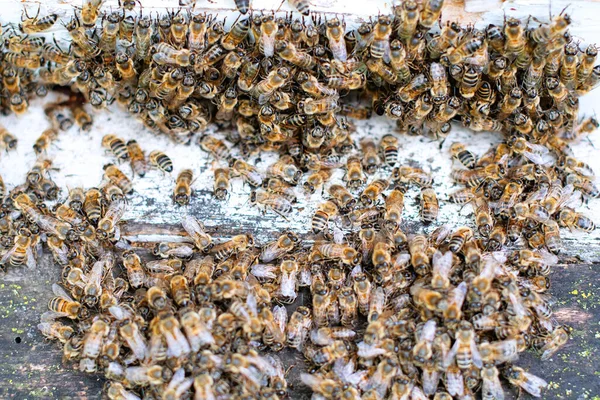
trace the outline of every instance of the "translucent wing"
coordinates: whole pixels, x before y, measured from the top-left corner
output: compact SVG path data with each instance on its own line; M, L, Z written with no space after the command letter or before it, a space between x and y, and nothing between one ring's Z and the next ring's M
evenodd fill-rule
M69 301L74 301L70 295L65 291L66 290L56 283L53 283L52 287L53 293L57 296Z

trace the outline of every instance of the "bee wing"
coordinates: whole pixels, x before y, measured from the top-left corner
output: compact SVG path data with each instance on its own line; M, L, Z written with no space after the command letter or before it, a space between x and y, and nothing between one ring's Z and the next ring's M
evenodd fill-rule
M442 276L447 277L452 267L453 261L453 253L449 251L442 253L438 250L432 256L433 271L434 275L436 273Z
M277 267L273 265L269 264L254 264L251 269L251 274L260 279L274 279L278 276L275 273Z
M540 251L539 249L539 254L542 258L545 263L550 266L553 266L558 263L559 260L557 256L551 253L545 249L541 249Z
M549 384L545 380L530 373L523 370L523 374L525 378L521 383L521 387L529 393L535 397L541 397L541 389L545 388Z
M541 147L547 151L542 153L535 152L525 151L522 153L525 158L534 163L540 165L544 165L548 166L552 164L554 161L553 157L549 154L548 155L548 151L545 147Z
M32 268L32 269L37 267L36 256L32 247L31 246L26 249L26 264L28 268Z
M439 382L440 376L440 372L435 369L423 369L422 377L422 381L423 391L428 395L432 395L436 392Z
M0 265L5 265L11 256L15 253L17 246L15 245L4 254L0 260Z
M296 279L295 275L291 275L287 273L281 275L280 292L282 296L289 298L294 298L295 300L296 294Z
M501 384L499 380L496 375L495 379L491 380L483 377L482 386L482 394L485 398L489 398L499 400L504 400L504 392L502 388Z
M480 354L474 339L472 339L470 344L470 348L472 355L473 364L479 368L483 367L483 362Z
M56 283L53 283L52 287L53 293L57 296L69 301L74 301L70 295L66 292L66 290Z
M110 218L117 222L121 219L125 212L126 211L127 201L125 198L119 198L111 202L105 214L105 218Z
M254 315L255 317L257 314L257 301L256 297L253 292L249 292L247 297L246 302L250 310Z
M284 332L285 334L288 317L287 310L285 307L281 306L274 306L273 311L274 320L278 327L283 334Z
M119 305L115 305L108 308L110 314L118 320L121 321L132 317L133 316L131 312L127 309Z
M419 386L414 386L411 392L411 400L428 400L428 396L425 395L422 390Z
M448 393L454 396L462 396L464 393L464 380L461 371L457 368L453 368L451 371L447 370L446 373L446 382L445 382Z
M457 353L459 346L459 342L457 339L454 344L450 350L447 354L443 361L443 365L445 369L446 368L449 367L452 363Z
M182 226L189 236L193 237L197 234L205 234L204 227L202 223L194 216L187 214L189 215L185 215L181 221Z
M344 358L339 358L334 362L333 369L334 374L338 376L343 383L348 383L348 377L354 373L354 362L351 360L346 361Z
M279 247L277 241L266 244L262 250L260 256L260 260L264 262L270 262L276 259L286 251Z
M49 322L53 322L57 319L60 318L65 317L68 315L66 313L60 312L50 311L46 311L41 315L40 320L43 323Z

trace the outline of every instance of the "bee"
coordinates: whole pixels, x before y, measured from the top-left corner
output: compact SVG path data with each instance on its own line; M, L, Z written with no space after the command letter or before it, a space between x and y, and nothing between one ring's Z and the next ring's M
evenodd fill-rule
M564 346L569 339L570 335L570 330L565 326L559 326L554 329L546 340L545 344L541 347L542 354L541 359L546 360L550 359L558 350Z
M124 193L129 194L133 193L133 189L131 180L121 171L113 164L107 164L103 167L104 171L104 177L111 182L118 186ZM128 156L126 147L124 150Z
M398 27L398 35L401 40L405 42L409 41L414 35L416 31L417 25L420 19L420 13L419 4L414 1L407 1L395 9L394 12L401 22ZM429 15L424 18L428 19Z
M458 160L462 165L469 169L473 169L475 167L477 160L477 156L473 153L471 151L467 150L464 144L458 142L454 142L450 147L450 151L454 159Z
M184 169L178 174L173 192L173 199L177 204L181 206L189 204L192 194L191 186L193 181L193 174L192 170L188 169Z
M595 223L587 217L577 212L564 208L566 209L561 210L558 216L558 224L561 226L568 227L574 229L581 230L585 232L590 232L596 229Z
M441 64L437 63L431 63L429 72L432 86L431 85L430 92L431 96L434 103L437 104L443 103L446 99L448 95L448 84L446 70Z
M85 197L82 202L80 189L74 189L69 193L70 200L69 204L76 211L81 203L81 208L89 220L93 223L97 223L102 215L102 194L97 188L92 188L85 192Z
M27 13L27 9L25 7L23 11L26 18L24 18L22 14L21 22L22 21L19 25L19 29L25 34L32 34L39 33L45 31L49 29L55 24L58 19L58 15L53 13L43 17L39 18L39 7L35 17L31 18Z
M133 251L127 251L122 254L123 264L127 272L127 275L129 283L133 288L137 288L141 286L145 283L146 279L146 275L144 270L143 270L140 257Z
M317 234L323 232L327 230L329 221L336 216L339 212L337 205L331 201L327 201L320 204L318 209L315 213L312 218L311 225L313 233Z
M109 150L118 158L125 160L129 159L129 154L125 142L120 138L112 134L108 134L103 137L102 142L102 146Z
M547 382L540 378L534 375L527 372L521 368L516 366L511 365L504 370L503 374L510 383L523 389L532 395L536 397L541 397L541 390L547 386Z
M81 17L82 23L84 27L89 28L95 27L97 19L100 14L100 8L104 0L86 0L83 5L81 12Z
M422 188L421 191L420 201L421 213L421 218L422 222L426 223L430 223L436 220L439 212L439 205L437 197L434 190L430 188Z
M373 39L370 48L371 57L375 59L384 59L384 61L389 61L390 57L390 38L392 31L392 17L381 15L383 16L379 16L373 32Z
M242 176L245 182L254 187L260 187L263 183L264 178L260 172L253 166L239 159L235 159L231 161L232 169L235 175Z
M481 82L481 74L473 66L469 66L464 72L461 78L459 89L461 96L468 99L474 97L475 94Z
M345 27L345 22L340 22L338 18L333 18L326 21L325 25L326 25L325 33L329 43L329 47L332 52L334 59L338 60L342 62L347 62L347 53L346 44L344 39Z
M65 345L71 338L75 336L74 330L69 326L67 326L59 322L42 322L37 325L38 328L44 336L53 339L57 339Z
M62 287L57 284L53 284L52 287L53 292L56 297L53 298L49 301L48 306L49 312L43 314L43 318L51 318L66 317L72 319L78 318L82 309L82 305L71 297Z
M388 134L383 136L379 145L380 150L387 165L393 167L398 161L399 141L397 137L391 134Z
M344 186L335 184L337 185L331 185L328 190L329 193L341 209L352 209L356 203L356 199L352 195Z
M287 155L281 157L277 162L268 167L267 173L272 176L280 177L287 182L293 185L298 184L299 180L302 175L302 173L296 166L292 157Z
M226 242L215 245L211 250L211 253L214 254L215 260L220 261L229 258L232 254L237 254L247 249L252 247L254 244L254 238L250 235L238 235L233 237L233 238Z
M6 194L6 187L4 182L1 176L0 177L0 203L1 205L4 201Z
M431 85L429 80L425 74L419 74L414 77L409 83L398 91L398 95L401 101L406 102L404 103L413 101L424 92L429 89Z
M321 259L329 259L340 260L343 264L355 265L359 263L361 259L361 255L353 248L347 245L325 242L320 242L313 245L313 250L311 254L311 258L313 261L317 261Z
M440 17L443 5L443 0L428 0L423 4L423 8L420 15L419 24L424 27L430 28L437 22Z
M117 224L121 219L126 209L126 200L123 198L113 200L107 209L102 219L99 220L97 229L96 230L96 234L102 239L107 239L113 236L117 228Z
M326 97L319 99L314 99L310 97L306 97L305 99L298 102L298 109L305 114L309 115L320 114L325 114L329 113L338 109L338 104L339 96L335 95L335 96Z
M264 246L259 257L262 262L270 262L290 252L294 249L297 244L298 240L297 236L291 232L286 232L279 237L276 241L271 242Z
M219 167L220 168L215 168L214 173L214 183L213 188L214 196L219 200L225 200L227 196L230 185L229 181L230 175L229 168Z
M598 121L595 117L589 117L580 122L572 131L563 132L562 136L565 140L572 141L577 140L585 135L593 132L600 127L600 123Z
M456 365L461 369L466 369L473 365L474 365L480 369L483 365L481 357L474 340L475 336L472 325L466 321L461 321L456 334L456 341L446 356L443 362L445 367L449 366L456 357Z
M193 240L197 248L202 251L206 252L210 250L213 245L211 236L206 233L204 225L195 217L189 214L184 216L181 222L183 227Z
M304 16L308 16L310 13L310 5L309 7L310 2L306 0L288 0L288 2L292 8L294 8Z
M363 191L360 196L360 202L366 206L369 206L388 188L389 184L388 180L382 179L376 179L368 185Z
M250 199L250 204L255 205L259 204L271 209L276 213L285 218L292 212L293 207L290 201L283 196L276 194L267 192L263 190L257 190L251 192Z
M453 65L458 64L462 62L469 57L473 56L477 52L484 47L484 40L480 37L476 36L464 40L455 47L448 51L440 58L440 62L444 65Z
M591 179L581 176L575 173L567 174L566 180L566 184L571 184L578 190L583 194L590 197L596 198L600 197L600 192Z
M149 159L153 166L166 173L169 173L173 171L173 167L172 160L165 154L159 150L153 150L149 155Z
M86 372L96 372L96 360L100 354L100 353L104 339L108 334L110 330L110 326L102 319L97 319L92 324L89 330L84 336L82 348L81 352L80 369Z
M136 140L129 140L127 143L127 149L132 169L138 176L143 177L145 176L147 169L147 165L145 156L142 149L139 145Z
M19 234L14 237L14 245L9 249L5 253L0 260L0 265L6 265L17 266L26 265L31 268L37 267L35 250L36 240L32 237L31 233L23 229Z
M69 33L71 37L72 41L77 47L84 59L89 59L93 58L97 56L101 53L101 49L97 45L96 40L89 36L84 27L80 26L79 20L75 18L65 25L65 27Z
M364 176L363 171L361 160L357 157L350 157L347 161L346 168L347 172L345 178L348 183L348 187L355 189L364 184L366 180Z
M286 328L287 336L287 345L297 349L301 348L308 335L309 330L312 325L312 318L310 309L304 306L299 306L292 314Z

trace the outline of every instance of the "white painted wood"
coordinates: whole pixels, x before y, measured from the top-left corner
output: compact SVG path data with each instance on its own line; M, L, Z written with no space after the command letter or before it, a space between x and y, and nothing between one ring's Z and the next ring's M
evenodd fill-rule
M208 227L228 227L235 231L249 229L256 231L260 242L275 231L290 228L299 232L307 232L311 216L321 199L319 194L307 199L298 189L299 202L288 221L272 213L263 214L248 204L250 189L238 179L233 179L232 193L226 202L218 202L212 198L212 159L194 143L190 146L175 144L163 136L156 135L115 105L109 110L93 114L95 121L91 133L80 132L76 126L61 134L48 153L58 171L52 173L53 179L63 188L79 186L90 187L100 185L103 165L115 160L100 147L101 137L108 133L117 134L126 140L136 138L147 154L154 149L162 149L173 159L175 170L171 177L153 169L143 178L134 177L135 194L131 197L125 219L158 224L177 224L182 214L189 210L172 205L171 196L175 174L183 168L192 168L197 178L193 186L196 192L190 208L194 212L205 216ZM455 225L472 224L471 207L462 208L444 201L451 192L458 188L449 177L452 165L448 150L449 145L456 140L467 143L472 151L482 155L490 145L499 141L501 136L489 133L472 133L456 125L441 150L429 138L400 135L402 147L400 160L404 163L409 162L431 171L435 178L435 189L441 201L440 219L427 230L444 223ZM17 151L0 155L0 173L9 189L23 182L27 171L36 159L31 145L48 124L43 113L44 101L52 100L50 96L45 100L33 100L29 112L22 116L0 117L0 123L19 138ZM331 0L326 6L323 0L315 6L318 11L353 13L356 21L368 15L390 12L390 3L383 1L351 1ZM600 42L599 24L585 24L600 11L600 3L576 1L569 9L574 16L574 28L585 42ZM504 2L502 8L488 10L479 23L501 22L504 10L510 15L526 16L530 13L542 18L547 15L547 2L524 1ZM600 261L600 230L591 234L581 235L564 232L564 238L569 241L567 254L580 256L591 261ZM591 165L594 170L600 171L600 136L597 131L590 136L591 144L587 140L573 146L577 157ZM357 131L354 137L372 136L376 139L395 130L394 122L381 118L374 118L367 121L356 121ZM20 15L21 1L0 1L0 22L17 21ZM404 220L417 227L418 213L417 191L407 193ZM592 115L600 102L600 90L581 98L581 116ZM80 1L60 0L42 2L42 10L68 10ZM160 11L177 6L177 1L143 1L144 9ZM592 200L581 211L600 224L600 202ZM252 7L277 10L280 0L255 0ZM233 9L233 0L222 1L217 5L202 1L201 6L211 9L222 8ZM276 154L264 154L256 165L263 170L276 159ZM329 184L341 181L343 174L341 170L336 172ZM565 2L553 1L553 11L559 12ZM133 175L127 163L120 166L129 176ZM104 7L116 7L117 1L107 0ZM31 10L37 10L37 2L26 2ZM61 194L61 198L67 197L65 189ZM280 10L288 10L285 3Z

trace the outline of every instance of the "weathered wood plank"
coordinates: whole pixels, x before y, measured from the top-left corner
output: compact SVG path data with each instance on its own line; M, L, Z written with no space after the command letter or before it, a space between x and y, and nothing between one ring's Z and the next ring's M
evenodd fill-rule
M61 347L56 343L46 341L36 328L40 315L46 308L47 301L52 297L51 283L60 280L60 269L54 265L48 255L44 255L37 270L33 271L24 268L8 270L0 287L0 398L80 398L99 399L104 379L76 371L74 365L63 365ZM543 398L572 400L591 399L600 392L600 335L600 277L598 264L560 265L553 268L551 293L556 301L554 315L558 322L571 325L574 329L571 341L548 362L541 362L538 356L532 352L524 353L517 364L546 379L551 385ZM291 399L309 398L305 387L299 382L299 374L306 369L302 355L292 349L280 354L286 365L292 367L289 373ZM291 309L304 302L310 301L309 295L300 296Z

